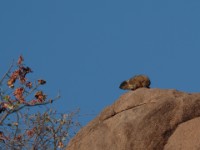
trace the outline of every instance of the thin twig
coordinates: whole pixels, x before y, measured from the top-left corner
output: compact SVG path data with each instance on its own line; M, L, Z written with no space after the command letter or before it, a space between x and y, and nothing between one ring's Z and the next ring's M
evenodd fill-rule
M7 75L8 77L8 74L11 70L13 66L14 62L10 65L10 66L8 70L3 76L0 81L0 85L1 85L3 81L6 77Z
M11 113L14 113L24 108L25 107L32 107L37 106L46 105L52 103L60 98L60 95L59 95L55 98L42 103L38 103L33 105L29 104L28 103L18 108L14 109Z
M2 125L2 124L7 117L11 114L17 112L26 107L31 107L45 105L52 103L60 98L60 95L57 96L57 97L51 100L45 102L32 105L28 104L26 104L20 107L13 110L8 111L1 117L0 121L0 125Z
M1 117L0 121L0 125L2 125L4 121L10 113L8 112L10 111L6 111L6 113Z
M32 91L27 92L27 94L23 97L25 98L29 96L31 94L37 89L39 89L37 88L41 85L40 84L36 84L36 86L32 89L30 90Z

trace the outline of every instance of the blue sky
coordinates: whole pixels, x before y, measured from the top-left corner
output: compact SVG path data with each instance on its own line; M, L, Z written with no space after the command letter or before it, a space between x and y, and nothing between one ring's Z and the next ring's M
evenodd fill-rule
M6 71L13 59L17 60L18 57L21 53L25 59L25 63L34 70L33 79L45 78L48 84L46 86L45 91L50 96L55 96L60 89L62 98L57 102L53 106L61 112L65 112L80 108L80 122L84 125L98 114L102 109L111 104L121 95L126 92L118 89L120 82L137 74L147 74L150 78L152 83L151 88L174 89L189 92L200 92L200 58L200 1L195 0L191 1L178 0L162 1L156 0L152 1L146 0L135 1L127 0L123 1L115 0L103 0L99 1L91 0L78 1L62 0L33 0L35 1L25 0L11 1L2 0L0 3L0 42L0 76Z

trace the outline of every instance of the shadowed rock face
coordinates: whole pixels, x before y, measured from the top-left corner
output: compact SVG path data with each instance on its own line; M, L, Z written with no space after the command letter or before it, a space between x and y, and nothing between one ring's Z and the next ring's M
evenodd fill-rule
M200 150L200 94L190 94L173 90L149 89L145 88L141 88L134 91L127 92L118 99L113 105L109 106L102 111L100 115L93 120L86 126L80 130L78 134L69 142L67 150L144 150L178 150L176 149L186 150L190 149L195 150Z

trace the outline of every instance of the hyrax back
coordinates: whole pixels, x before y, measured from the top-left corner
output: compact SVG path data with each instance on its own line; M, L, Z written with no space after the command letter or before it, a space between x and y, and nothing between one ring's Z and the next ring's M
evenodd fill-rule
M133 77L128 80L124 81L120 84L119 88L125 90L136 90L138 88L147 87L145 88L150 88L150 84L151 84L150 80L147 76L143 75L137 75Z

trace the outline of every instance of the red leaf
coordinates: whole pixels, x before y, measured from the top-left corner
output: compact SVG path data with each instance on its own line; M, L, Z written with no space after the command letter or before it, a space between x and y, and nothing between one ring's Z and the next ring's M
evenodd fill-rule
M38 83L42 85L47 83L46 82L46 81L41 79L37 81L39 82Z

